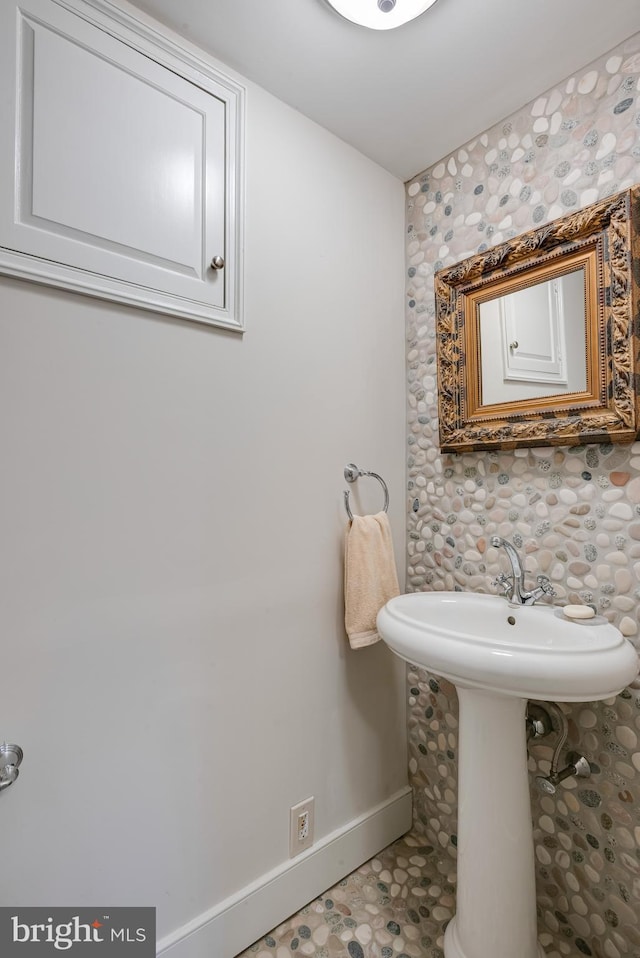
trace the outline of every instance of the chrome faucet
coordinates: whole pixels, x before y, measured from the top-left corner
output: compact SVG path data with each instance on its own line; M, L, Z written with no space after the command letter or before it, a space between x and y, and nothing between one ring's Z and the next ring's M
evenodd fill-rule
M548 577L543 575L537 575L538 587L530 591L525 591L525 573L518 553L512 543L499 536L492 536L489 543L496 548L503 547L508 557L513 571L511 575L500 573L492 584L501 589L510 602L520 605L533 605L541 596L546 595L552 597L557 594L553 588Z

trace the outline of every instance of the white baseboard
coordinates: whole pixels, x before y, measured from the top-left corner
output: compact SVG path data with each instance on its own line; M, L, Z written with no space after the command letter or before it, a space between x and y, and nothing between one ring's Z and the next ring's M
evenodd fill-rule
M233 958L243 950L357 868L410 829L412 822L412 806L411 789L406 787L366 813L320 840L306 852L285 862L158 942L157 954L172 958Z

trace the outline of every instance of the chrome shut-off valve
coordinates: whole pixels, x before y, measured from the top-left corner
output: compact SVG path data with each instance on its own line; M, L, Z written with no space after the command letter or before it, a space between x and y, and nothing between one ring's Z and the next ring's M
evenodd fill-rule
M0 791L4 790L14 783L18 777L19 773L18 768L22 761L23 757L23 752L21 748L14 744L9 744L5 742L0 745Z
M548 776L537 776L535 782L538 789L545 794L554 795L559 784L569 777L586 778L591 775L591 766L586 757L576 751L569 751L566 756L567 765L560 769L559 764L560 757L568 736L568 722L566 716L562 710L556 703L545 702L544 706L530 702L527 704L526 719L526 735L528 741L544 737L551 733L554 729L549 712L555 713L559 735L551 760Z
M567 778L572 776L585 778L590 776L591 772L591 768L590 764L586 758L580 754L574 751L567 752L567 764L563 769L551 772L548 776L538 776L536 779L536 785L541 792L552 795L556 793L558 785Z

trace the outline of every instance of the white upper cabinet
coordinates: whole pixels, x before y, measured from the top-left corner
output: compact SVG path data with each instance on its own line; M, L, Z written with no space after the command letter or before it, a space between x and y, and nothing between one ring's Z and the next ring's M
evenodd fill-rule
M241 180L243 89L206 63L106 0L2 0L0 7L0 121L4 135L0 139L0 272L241 331L241 253L242 197Z

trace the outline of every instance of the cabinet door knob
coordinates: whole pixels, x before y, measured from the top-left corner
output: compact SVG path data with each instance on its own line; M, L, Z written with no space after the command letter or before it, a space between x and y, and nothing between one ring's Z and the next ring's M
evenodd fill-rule
M219 270L223 268L225 264L222 256L217 255L213 257L211 263L211 267L215 270Z

